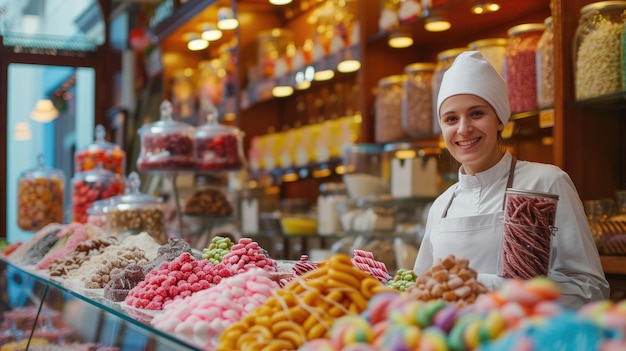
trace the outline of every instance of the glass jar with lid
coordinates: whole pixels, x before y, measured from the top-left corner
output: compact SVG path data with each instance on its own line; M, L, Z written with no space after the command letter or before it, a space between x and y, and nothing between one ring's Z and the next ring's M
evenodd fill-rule
M536 86L537 82L536 57L537 45L546 26L542 23L529 23L515 26L509 29L507 33L509 37L507 46L505 78L509 94L509 100L512 113L518 113L536 110L538 107Z
M208 122L204 125L196 128L194 138L196 163L198 170L209 171L231 171L243 168L243 132L238 128L218 123L216 111L208 115Z
M20 229L28 231L36 231L48 224L53 223L64 223L64 203L65 175L61 170L45 166L43 154L38 157L38 167L24 171L18 179L17 206L17 224Z
M128 176L128 191L123 195L112 197L107 204L105 212L106 216L106 225L107 231L110 235L118 237L122 239L128 236L146 232L160 244L166 244L168 239L165 229L164 205L161 199L148 195L144 194L139 191L140 181L138 174L134 172Z
M442 179L439 169L439 160L441 151L438 147L432 146L425 146L419 143L414 143L404 142L402 143L392 143L385 145L383 154L385 173L388 177L389 186L392 197L397 198L426 197L436 197L441 193Z
M75 166L75 172L82 172L92 170L95 168L96 164L100 163L104 169L106 169L121 175L125 174L125 166L126 154L118 145L105 140L106 131L104 126L98 125L95 129L95 142L75 152L74 156Z
M552 17L550 16L544 21L545 29L538 43L536 56L537 72L537 102L539 108L546 108L554 106L554 47L553 45L554 33Z
M468 44L469 49L479 51L494 67L499 74L504 78L505 59L508 41L506 38L487 38L474 41Z
M348 194L352 198L356 198L375 194L389 194L389 189L382 172L382 146L377 144L354 144L346 148L344 152L343 161L344 171L343 178Z
M124 193L125 186L123 178L118 174L104 169L98 164L95 169L90 171L76 173L72 179L72 201L71 205L72 213L72 222L87 223L88 214L87 211L92 205L96 201L110 198Z
M437 108L437 100L444 74L450 67L458 55L468 50L466 47L460 47L458 48L454 48L442 51L437 54L437 61L434 73L432 88L432 107L433 111L432 113L433 121L432 125L433 129L433 134L439 134L441 131L439 124L439 118Z
M137 161L137 169L143 171L166 171L187 170L194 169L196 165L196 161L194 151L194 138L195 128L188 124L172 120L172 106L170 102L166 100L161 103L161 120L156 122L143 125L138 132L140 136L141 148Z
M406 78L406 75L392 75L379 80L378 84L378 88L376 96L375 117L375 141L379 143L389 142L407 138L408 136L402 128L402 89L403 83Z
M106 210L109 205L111 197L106 199L100 200L93 202L87 210L87 223L93 225L102 229L106 231L107 227Z
M337 209L337 204L347 200L345 184L340 182L324 182L319 187L319 193L317 201L317 232L321 235L335 235L341 232L340 218Z
M402 96L402 127L407 134L414 138L419 138L432 135L432 126L433 120L432 113L433 109L432 88L435 66L433 63L414 63L405 67L406 78L403 83Z
M623 37L624 25L624 12L626 8L626 1L602 1L589 4L581 8L578 26L576 31L573 45L574 50L575 95L577 100L582 100L619 92L624 90L624 59L623 55L624 41Z

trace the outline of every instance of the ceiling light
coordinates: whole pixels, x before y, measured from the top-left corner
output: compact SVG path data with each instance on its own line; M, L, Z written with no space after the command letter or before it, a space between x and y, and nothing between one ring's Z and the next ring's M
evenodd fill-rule
M31 113L31 118L36 121L42 123L50 122L58 117L58 111L51 100L47 99L37 100L35 107Z
M451 24L447 18L441 15L437 15L426 18L424 27L427 31L434 32L438 32L445 31L451 28Z
M31 133L30 124L27 122L19 122L15 124L15 128L14 139L16 140L23 141L32 139L31 138Z
M482 14L494 12L498 11L500 9L500 5L497 3L492 1L486 0L477 0L472 3L471 10L472 14Z
M217 27L222 30L232 30L238 27L239 24L237 19L236 19L233 11L231 8L223 7L218 9L218 18Z
M348 59L340 62L337 66L337 70L342 73L349 73L354 72L360 69L361 68L361 64L359 60L353 59Z
M201 38L196 34L190 34L189 33L188 38L187 48L192 51L197 51L206 49L209 45L209 42L206 40Z
M311 77L307 79L305 72L300 71L296 73L295 78L295 84L296 82L295 88L298 90L304 90L308 89L311 85L311 81L313 78L313 73L310 73Z
M314 76L314 80L317 81L324 81L332 79L334 76L334 71L332 70L321 70L323 71L319 71L315 72Z
M288 4L292 2L292 0L269 0L270 4L280 6L280 5L284 5Z
M222 31L218 29L215 25L207 23L202 26L202 33L201 35L202 39L209 41L215 41L221 39L223 35Z
M294 91L293 87L289 86L275 86L272 90L272 94L273 96L278 98L282 97L286 97L292 95Z
M393 48L404 48L409 47L415 43L410 32L404 31L395 31L389 35L388 41L388 45Z

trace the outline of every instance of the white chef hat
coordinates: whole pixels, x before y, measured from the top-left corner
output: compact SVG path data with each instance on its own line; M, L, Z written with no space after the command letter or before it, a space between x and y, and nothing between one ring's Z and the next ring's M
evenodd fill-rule
M477 51L466 51L457 56L451 67L445 73L440 88L437 99L437 117L440 117L440 109L443 102L448 98L455 95L464 94L471 94L480 97L489 103L495 111L500 121L504 124L508 122L511 113L510 109L507 86L504 80L490 63Z

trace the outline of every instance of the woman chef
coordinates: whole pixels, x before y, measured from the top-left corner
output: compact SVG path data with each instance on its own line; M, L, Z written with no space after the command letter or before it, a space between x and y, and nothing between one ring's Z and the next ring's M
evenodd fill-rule
M431 267L436 260L451 254L469 259L470 267L479 273L478 280L491 290L498 289L506 280L496 274L503 232L504 213L503 209L505 188L516 188L559 195L555 224L557 231L552 239L549 278L559 285L562 295L562 302L566 307L576 308L590 301L608 298L609 289L578 193L568 174L556 166L517 160L502 147L500 133L510 117L510 108L506 83L484 57L478 51L467 51L458 56L443 78L437 101L437 111L444 141L449 152L461 165L458 172L459 181L436 199L429 212L425 234L413 269L418 275Z

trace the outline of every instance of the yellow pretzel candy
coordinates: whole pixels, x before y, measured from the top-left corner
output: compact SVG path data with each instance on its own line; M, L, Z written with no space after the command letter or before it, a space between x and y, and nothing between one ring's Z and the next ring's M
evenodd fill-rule
M295 350L299 347L298 346L293 344L286 340L272 340L271 342L267 344L268 345L260 349L260 351L278 351L291 350ZM253 351L259 351L259 349L257 349Z
M294 327L294 323L287 321L279 321L281 322L274 323L271 328L271 332L272 331L274 335L276 335L283 331L288 330L292 330L296 327Z
M271 315L271 317L270 317L272 325L279 322L284 321L289 321L291 320L291 316L289 315L289 311L287 311L281 310Z
M365 279L361 281L361 285L360 290L361 294L367 299L371 298L374 294L374 289L377 287L383 285L376 279L370 278L372 279Z
M315 306L319 303L321 293L317 290L310 290L305 293L302 299L305 304L311 306Z
M305 335L299 333L293 330L285 330L278 334L277 335L277 339L287 340L288 341L294 345L298 346L303 344L307 341Z
M367 308L368 301L364 299L363 295L358 291L346 291L346 293L351 301L360 309L359 313Z
M268 340L273 339L273 334L270 328L272 327L268 326L262 325L256 324L258 325L254 325L249 329L248 333L251 334L258 334L264 339Z
M333 306L328 310L328 314L331 316L336 318L345 315L345 313L343 309L337 306Z
M323 337L327 331L323 324L319 323L312 326L313 327L307 330L307 340L312 340L318 338Z
M300 306L296 306L289 309L288 313L291 317L292 320L296 323L301 324L309 315L309 314L305 309Z
M328 286L342 286L332 283L332 280L342 283L346 286L352 287L356 289L360 289L360 284L359 280L352 276L348 273L334 269L330 269L328 276L330 278L328 282Z
M255 333L245 333L235 340L235 343L236 349L244 349L246 344L255 343L259 343L257 342L261 341L259 335Z
M348 305L348 310L352 313L356 314L360 314L362 312L356 304L352 303L350 303L349 307Z
M308 336L308 331L313 328L313 326L319 324L319 320L313 315L309 315L302 324L302 328Z

